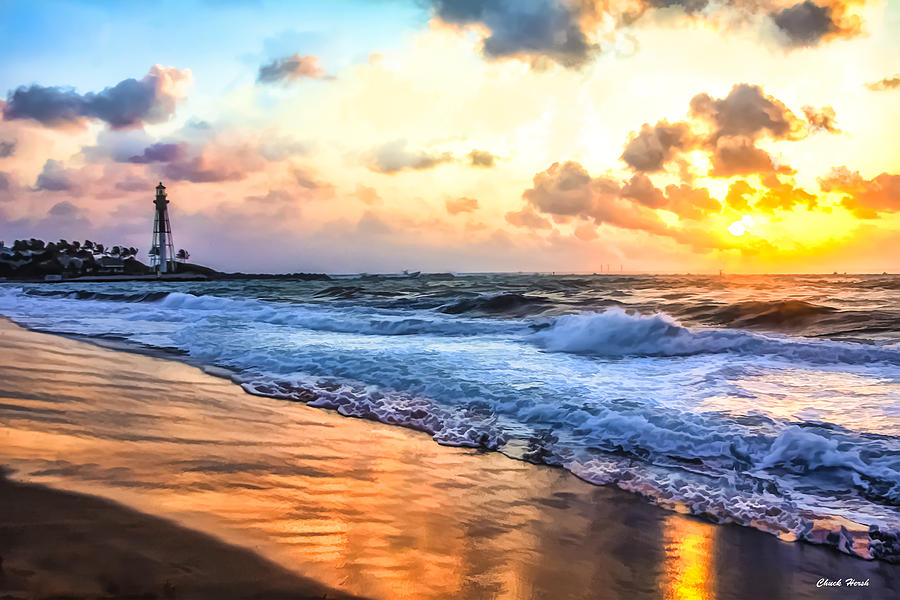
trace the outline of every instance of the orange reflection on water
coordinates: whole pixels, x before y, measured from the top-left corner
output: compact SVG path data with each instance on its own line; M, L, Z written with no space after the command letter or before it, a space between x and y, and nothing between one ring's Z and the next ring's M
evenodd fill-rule
M662 584L663 597L667 600L703 600L714 597L716 584L713 564L716 526L673 514L667 519L663 534L665 552L664 577Z

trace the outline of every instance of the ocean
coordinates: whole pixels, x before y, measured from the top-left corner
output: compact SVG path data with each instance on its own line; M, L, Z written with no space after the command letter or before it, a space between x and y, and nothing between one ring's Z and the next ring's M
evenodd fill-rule
M0 314L31 329L90 338L102 343L167 354L227 377L251 393L338 411L342 414L425 431L438 443L501 452L511 458L558 466L593 484L615 485L669 509L721 523L734 523L773 533L783 539L822 543L861 557L898 560L900 546L900 278L889 276L677 276L480 274L414 277L369 276L335 277L330 281L244 280L181 283L155 282L0 284Z

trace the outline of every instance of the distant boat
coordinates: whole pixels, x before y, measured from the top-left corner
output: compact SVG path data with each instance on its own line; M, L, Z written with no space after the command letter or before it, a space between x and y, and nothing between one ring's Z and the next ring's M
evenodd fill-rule
M407 270L403 270L403 275L409 278L417 278L421 275L421 271L410 272Z

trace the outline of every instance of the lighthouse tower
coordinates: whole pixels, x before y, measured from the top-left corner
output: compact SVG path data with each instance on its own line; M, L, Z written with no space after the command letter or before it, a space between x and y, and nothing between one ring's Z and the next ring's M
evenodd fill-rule
M152 246L149 254L152 267L156 267L158 273L166 273L174 270L174 248L167 208L168 202L164 185L160 182L156 189L156 196L154 201L155 211Z

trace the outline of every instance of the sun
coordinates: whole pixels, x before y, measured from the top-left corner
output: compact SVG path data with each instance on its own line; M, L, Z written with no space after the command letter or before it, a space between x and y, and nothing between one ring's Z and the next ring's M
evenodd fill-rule
M744 234L749 232L753 225L753 220L749 215L745 215L739 220L732 223L728 228L729 233L735 236L743 236Z

